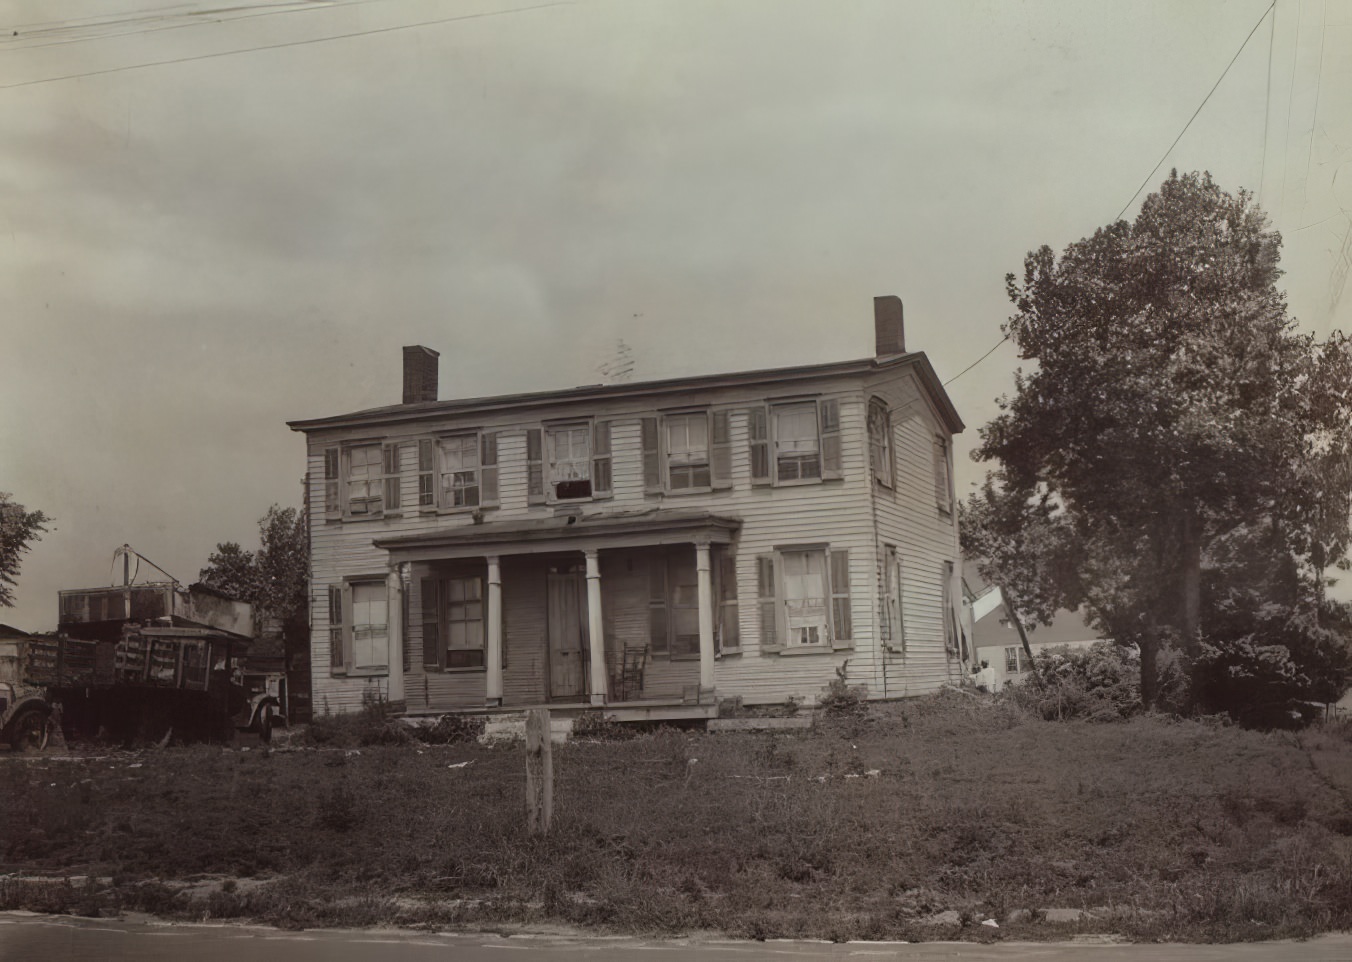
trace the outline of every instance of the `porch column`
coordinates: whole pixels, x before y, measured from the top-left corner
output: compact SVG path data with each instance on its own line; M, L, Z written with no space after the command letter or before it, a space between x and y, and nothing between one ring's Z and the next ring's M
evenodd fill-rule
M387 598L388 682L387 699L391 702L403 702L405 698L403 667L404 658L403 605L403 586L399 563L390 563L387 578Z
M499 557L487 556L487 563L486 704L490 707L501 706L503 699L502 646L502 590Z
M607 690L607 667L605 661L605 644L603 630L601 589L598 550L593 549L584 551L586 566L588 627L590 659L590 702L599 705L605 703Z
M715 684L715 673L714 618L710 552L709 543L698 543L696 547L697 565L700 684L700 689L713 689Z

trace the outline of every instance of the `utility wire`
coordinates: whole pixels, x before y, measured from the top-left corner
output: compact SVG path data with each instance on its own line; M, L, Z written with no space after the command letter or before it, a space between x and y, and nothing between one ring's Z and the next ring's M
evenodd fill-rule
M331 11L385 0L331 0L331 2L297 5L282 9L269 9L251 13L244 12L250 7L233 7L228 10L208 10L161 14L83 24L75 22L39 31L39 35L50 34L63 29L70 31L100 27L130 26L149 22L188 18L187 22L171 23L142 29L109 31L90 35L43 40L43 42L23 43L28 38L21 34L18 38L0 35L0 45L9 50L27 50L107 39L112 39L201 26L238 22L256 18L315 11ZM237 14L232 16L222 16L226 12Z
M198 61L258 51L294 47L317 43L361 37L448 23L494 17L539 10L562 5L570 5L575 0L555 0L551 2L525 7L461 15L329 36L269 44L252 47L122 66L40 79L0 84L0 89L9 89L59 81L111 74L128 70Z
M1119 220L1150 181L1208 102L1261 24L1269 15L1273 13L1273 30L1275 34L1275 9L1277 0L1272 0L1271 4L1266 8L1206 96L1175 139L1114 220ZM992 354L1011 337L1008 333L976 360L942 385L946 387L970 371ZM1269 62L1269 74L1268 83L1270 88L1271 54L1271 36L1270 39ZM1265 115L1264 160L1266 151L1267 120Z
M1010 339L1011 335L1007 333L1002 339L975 361L970 364L956 375L943 383L944 388L948 386L978 365L988 357L1003 344Z
M1273 0L1255 24L1216 82L1180 132L1114 220L1120 220L1127 210L1155 175L1210 99L1263 21L1275 9L1277 0Z
M1275 38L1275 28L1276 14L1274 9L1270 22L1270 34L1268 60L1266 75L1264 126L1262 145L1260 177L1258 187L1258 198L1260 207L1263 199L1266 164L1266 157L1268 150L1270 108L1271 92L1273 49Z

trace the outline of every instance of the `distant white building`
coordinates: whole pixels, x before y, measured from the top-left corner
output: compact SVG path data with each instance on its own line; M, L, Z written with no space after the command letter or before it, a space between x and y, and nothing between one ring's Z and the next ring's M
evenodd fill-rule
M984 584L969 565L964 572L964 607L973 640L976 667L987 662L993 675L992 692L998 692L1007 684L1018 683L1032 670L1016 627L1010 621L1004 605L1001 591L998 587ZM1052 624L1029 629L1029 646L1035 655L1052 648L1086 648L1104 638L1085 622L1082 612L1062 610L1057 612Z

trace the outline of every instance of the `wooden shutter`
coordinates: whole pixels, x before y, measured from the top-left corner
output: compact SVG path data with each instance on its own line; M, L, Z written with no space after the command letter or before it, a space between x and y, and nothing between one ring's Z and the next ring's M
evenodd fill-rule
M723 653L735 653L741 651L738 600L737 577L735 556L730 545L718 549L718 562L715 568L716 582L715 586L718 603L718 624L717 639L719 651Z
M712 411L710 438L710 459L712 486L716 488L732 487L732 454L730 416L731 411Z
M822 462L822 479L838 479L842 476L840 420L838 400L825 400L820 402L818 414Z
M396 443L386 443L382 447L384 508L385 512L397 512L401 509L400 462L400 445Z
M422 630L423 669L437 671L441 668L442 649L440 627L439 583L436 578L421 578L420 611Z
M325 485L325 518L330 519L342 519L342 505L340 497L340 450L337 446L324 449L325 469L324 473Z
M835 647L852 647L852 618L850 604L850 578L848 558L848 550L834 550L829 553L829 574L831 597L831 620L832 642Z
M772 480L769 449L768 414L764 405L747 409L748 425L748 439L751 469L751 479L753 484L769 484Z
M343 606L343 585L329 585L328 590L328 609L330 670L341 669L345 666L345 648Z
M609 496L612 490L611 422L602 421L595 423L593 430L592 457L592 496Z
M527 429L528 503L533 504L546 503L543 468L543 447L542 430L538 428Z
M667 569L665 556L654 555L649 558L648 570L649 578L649 643L653 654L668 654L670 647L670 638L667 590Z
M950 479L950 470L948 462L948 444L944 438L935 435L933 446L935 494L939 510L947 512L952 509L952 495Z
M778 617L779 607L774 555L762 555L757 558L758 566L758 595L760 622L760 639L762 650L779 650L783 646Z
M486 433L481 436L480 481L480 504L491 506L499 504L499 475L497 433Z
M646 417L641 419L641 433L645 493L660 493L663 489L663 483L660 459L658 421L657 417Z
M432 439L426 438L418 441L418 503L420 507L435 507L435 480L434 443Z

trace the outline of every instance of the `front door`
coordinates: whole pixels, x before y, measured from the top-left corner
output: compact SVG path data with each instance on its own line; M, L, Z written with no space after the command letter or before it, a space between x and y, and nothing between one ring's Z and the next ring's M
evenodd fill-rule
M548 625L550 680L549 693L551 700L581 699L585 694L586 660L588 648L587 618L585 607L585 584L582 572L575 570L551 570L548 575Z

